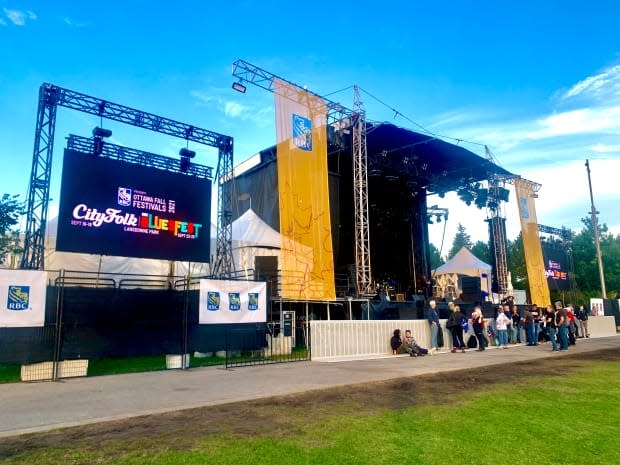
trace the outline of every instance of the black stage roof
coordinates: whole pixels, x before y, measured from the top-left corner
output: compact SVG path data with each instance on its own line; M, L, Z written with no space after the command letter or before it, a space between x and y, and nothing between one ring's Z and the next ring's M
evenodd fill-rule
M444 193L498 176L514 176L513 174L490 161L461 146L447 142L435 136L420 133L388 123L367 123L367 160L368 175L399 179L408 183L413 190L425 189L429 193ZM350 154L352 143L350 133L340 138L330 129L328 158L337 155ZM272 162L276 159L276 145L260 152L261 164L249 170L260 169L261 165ZM330 172L338 172L334 164L330 163Z
M424 188L430 193L439 193L457 190L461 187L477 182L490 179L495 176L512 176L512 174L488 160L458 145L446 142L436 137L416 132L387 123L375 123L367 125L368 175L387 177L392 176L405 177L417 184L417 188Z

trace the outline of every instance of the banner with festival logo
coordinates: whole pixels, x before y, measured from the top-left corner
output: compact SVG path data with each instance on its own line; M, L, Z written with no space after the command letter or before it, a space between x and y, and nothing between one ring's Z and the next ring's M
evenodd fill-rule
M515 179L514 183L518 204L521 226L522 238L527 272L530 289L530 295L531 303L534 303L543 308L550 303L550 294L548 285L538 227L532 184L528 181L520 179Z
M260 323L266 322L267 292L266 282L233 280L216 280L200 279L199 324Z
M46 288L46 275L44 271L28 270L0 270L0 327L39 327L44 326L45 320Z
M334 271L328 181L327 158L327 134L326 127L327 107L321 98L287 82L274 79L277 140L277 160L279 196L280 231L282 238L280 261L282 270L281 297L303 300L335 300Z

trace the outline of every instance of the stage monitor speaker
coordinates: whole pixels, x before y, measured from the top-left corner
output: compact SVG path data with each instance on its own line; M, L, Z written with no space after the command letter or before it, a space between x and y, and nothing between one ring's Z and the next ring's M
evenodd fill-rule
M479 298L481 293L481 281L479 277L475 277L463 276L461 283L462 294L470 296L476 296L476 298Z

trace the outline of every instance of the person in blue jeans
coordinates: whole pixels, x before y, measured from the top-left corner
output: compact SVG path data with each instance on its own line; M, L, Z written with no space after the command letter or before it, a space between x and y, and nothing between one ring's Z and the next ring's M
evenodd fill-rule
M431 336L431 344L430 355L434 354L438 348L438 342L437 342L439 326L439 317L438 313L436 309L436 300L429 300L429 307L427 317L430 326Z
M568 334L569 326L569 321L567 315L566 309L563 309L562 302L558 301L555 304L555 313L556 317L555 321L558 333L560 344L560 351L568 351L569 338Z
M552 345L552 352L558 352L558 345L556 336L557 332L556 321L556 316L555 311L552 305L547 305L545 315L545 319L547 334Z

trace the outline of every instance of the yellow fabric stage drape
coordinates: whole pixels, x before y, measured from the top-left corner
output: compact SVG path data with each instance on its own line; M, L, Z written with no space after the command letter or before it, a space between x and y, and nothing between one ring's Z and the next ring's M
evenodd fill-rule
M326 106L323 100L292 84L274 78L277 143L277 160L279 196L280 231L282 238L281 254L282 284L281 294L283 298L303 300L335 300L334 270L329 200L327 158Z
M526 180L516 179L514 183L517 198L520 217L523 245L527 272L530 290L531 303L534 303L543 308L550 303L550 295L546 276L541 244L537 226L537 219L532 184Z

